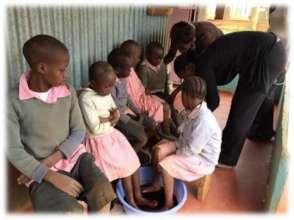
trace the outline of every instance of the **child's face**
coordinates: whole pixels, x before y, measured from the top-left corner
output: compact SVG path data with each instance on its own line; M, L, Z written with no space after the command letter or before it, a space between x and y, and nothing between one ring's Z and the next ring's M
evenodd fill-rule
M180 78L185 80L187 78L191 76L195 75L195 65L191 63L187 65L186 65L184 69L179 75Z
M191 111L197 106L201 104L203 100L198 98L194 98L184 93L182 93L182 100L183 106L184 106L186 110L190 110Z
M147 54L147 58L148 62L154 66L157 66L161 64L164 54L164 51L160 48L154 48L149 52L151 53Z
M115 82L116 78L116 76L114 72L109 72L108 74L101 79L99 81L99 79L91 83L92 88L101 96L106 96L110 94L112 90L112 88Z
M182 54L186 52L191 48L193 47L193 45L194 41L190 41L189 43L185 43L181 42L177 43L176 45L178 49Z
M42 75L47 84L53 87L54 86L58 86L63 84L67 80L68 76L67 68L69 63L69 59L70 59L68 54L64 53L65 54L59 54L53 59L55 60L48 63L43 63L39 64L39 71Z
M133 63L132 67L136 67L140 61L141 59L141 48L137 46L133 45L135 46L132 46L131 51L133 58Z
M132 64L130 63L131 64L126 64L122 66L118 67L115 68L116 73L119 78L125 78L129 76L130 75L131 67L132 69Z

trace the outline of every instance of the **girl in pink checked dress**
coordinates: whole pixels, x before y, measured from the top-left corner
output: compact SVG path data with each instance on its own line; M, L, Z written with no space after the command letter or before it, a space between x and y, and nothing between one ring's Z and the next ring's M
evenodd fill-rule
M93 154L95 158L95 163L104 173L110 181L122 178L122 180L128 202L135 207L139 205L154 207L157 205L157 201L150 201L144 198L143 197L140 190L140 182L138 170L140 163L136 153L135 152L124 135L116 129L114 127L120 116L116 106L112 98L111 93L112 88L116 80L116 75L110 65L106 62L100 61L91 65L89 72L89 78L90 82L89 87L82 90L79 96L79 101L87 129L87 136L84 143L87 151Z
M217 122L211 111L208 109L204 100L206 93L206 85L204 80L196 76L192 76L185 80L182 86L182 102L185 108L186 116L184 120L178 128L180 135L178 139L174 142L163 140L153 147L153 164L156 168L156 170L161 172L163 178L165 197L165 204L164 209L170 209L173 205L173 196L174 178L189 182L200 178L213 172L218 161L221 147L221 131ZM153 181L152 185L144 189L143 192L159 191L160 185L159 173L157 172Z

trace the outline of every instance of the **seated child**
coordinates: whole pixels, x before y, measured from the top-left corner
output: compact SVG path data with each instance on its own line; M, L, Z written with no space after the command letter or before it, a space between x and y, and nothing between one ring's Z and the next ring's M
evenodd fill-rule
M182 85L182 100L186 113L186 117L178 129L179 129L180 135L178 139L174 142L163 140L153 147L153 165L157 168L156 170L161 172L163 176L165 199L165 209L170 209L173 205L173 196L174 178L190 182L198 179L213 172L218 161L221 147L221 130L215 118L210 110L208 109L204 100L206 93L206 85L204 80L197 76L193 76L186 79ZM150 192L159 190L160 184L159 173L157 172L153 181L152 185L144 189L143 192Z
M161 44L157 42L152 42L147 45L146 51L146 55L144 61L138 66L136 70L138 75L141 80L142 84L144 85L146 94L150 94L155 95L167 101L169 97L168 86L168 77L166 65L162 62L164 54L164 50Z
M30 185L29 192L33 207L36 212L83 212L83 207L77 200L87 201L89 211L109 210L110 202L116 198L110 183L103 173L95 166L93 156L85 151L85 147L81 144L85 134L85 128L74 88L64 83L68 76L67 69L69 62L69 52L63 43L48 35L37 35L27 41L23 47L23 54L31 69L21 74L18 87L9 92L8 105L8 142L7 155L9 160L23 175L18 178L18 183Z
M126 88L127 78L130 73L130 69L132 65L132 59L124 50L120 49L114 49L108 56L108 62L114 70L117 76L116 81L112 89L112 96L117 107L120 113L120 117L118 122L116 128L122 132L128 139L141 160L147 163L151 160L151 156L148 151L142 148L146 145L148 139L143 125L143 121L140 110L136 108L132 101L127 93Z
M104 172L110 182L111 181L122 178L123 185L126 193L126 198L131 205L135 207L138 205L154 207L157 205L155 201L150 201L142 197L140 186L140 180L138 170L140 163L135 151L133 149L124 135L116 129L114 127L119 119L119 113L111 96L112 88L116 80L116 76L111 66L106 62L101 61L92 64L89 70L89 78L90 82L89 87L82 90L79 97L79 101L80 105L87 129L87 136L84 143L88 152L92 153L94 155L96 165Z
M145 89L141 81L138 77L134 69L140 61L141 49L140 45L135 41L129 40L122 43L121 48L125 50L132 55L132 61L133 59L131 71L127 80L127 91L131 99L136 107L142 112L147 113L149 117L153 119L157 123L162 123L163 130L166 134L170 134L170 109L168 104L163 100L153 95L146 94Z

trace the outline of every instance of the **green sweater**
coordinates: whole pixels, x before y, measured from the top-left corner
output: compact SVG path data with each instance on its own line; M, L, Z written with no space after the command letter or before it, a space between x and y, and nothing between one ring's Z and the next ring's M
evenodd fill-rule
M159 92L168 93L168 76L167 72L166 65L162 64L160 67L159 72L157 73L153 70L143 65L139 65L137 69L136 70L138 77L141 79L142 83L146 89L148 89L153 93Z
M8 159L20 172L38 182L41 182L48 170L48 167L40 163L39 160L46 158L58 149L68 158L84 138L85 132L85 128L77 99L75 90L70 86L71 95L62 98L58 98L57 102L49 104L34 98L26 100L19 100L18 87L9 92L8 109L8 144L7 153Z

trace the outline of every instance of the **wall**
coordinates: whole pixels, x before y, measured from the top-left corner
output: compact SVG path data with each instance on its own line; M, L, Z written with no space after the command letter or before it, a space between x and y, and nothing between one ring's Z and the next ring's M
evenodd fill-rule
M33 36L40 33L52 35L66 44L69 49L71 56L71 61L69 67L69 71L70 75L69 82L77 88L86 83L88 79L87 73L89 65L95 61L105 59L112 48L127 39L134 39L145 45L152 40L160 41L161 43L165 43L165 29L167 20L167 16L147 16L145 7L132 7L127 7L30 7L11 7L7 9L7 57L7 71L9 88L15 85L21 72L29 68L28 67L22 55L22 46L24 42Z

